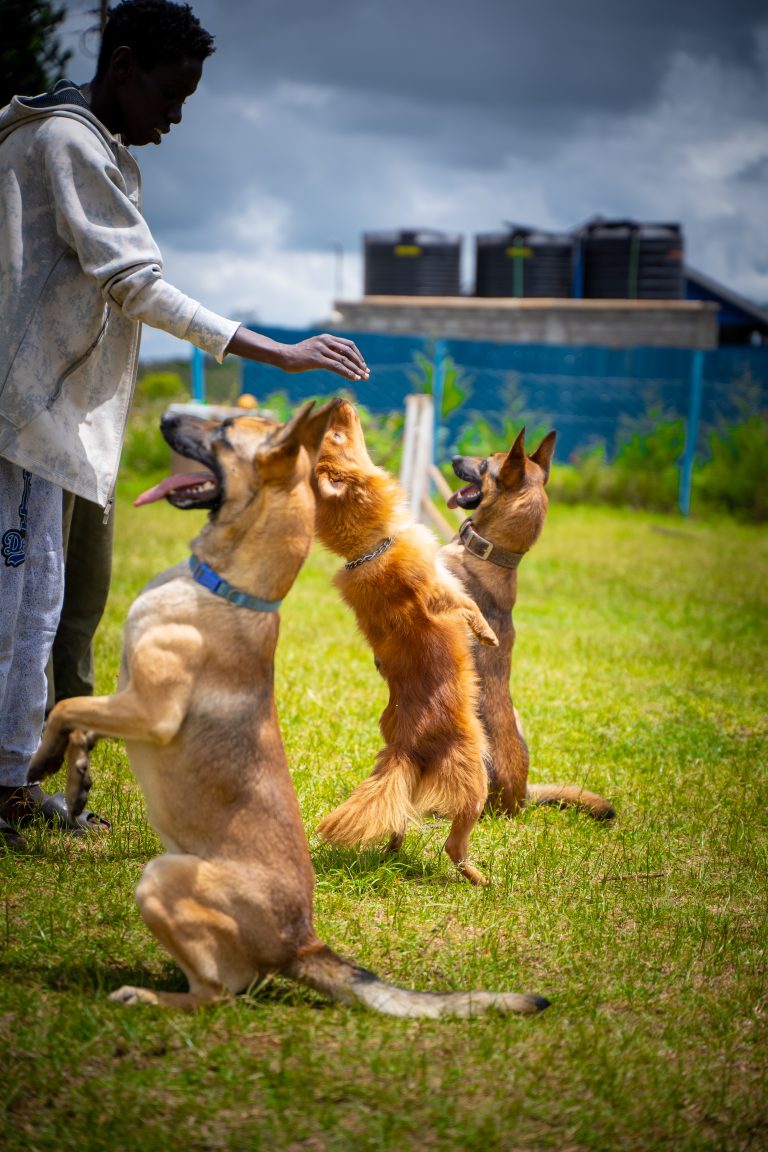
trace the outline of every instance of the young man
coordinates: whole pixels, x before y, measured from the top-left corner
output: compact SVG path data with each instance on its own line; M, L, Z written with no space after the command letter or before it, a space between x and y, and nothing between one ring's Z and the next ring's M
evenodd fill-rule
M140 212L140 173L129 148L161 143L162 137L181 121L184 101L195 92L214 42L187 6L163 0L126 0L112 11L104 33L95 78L81 88L63 80L50 92L34 98L15 97L0 113L0 304L4 333L0 346L0 834L11 847L24 845L16 826L36 812L77 832L107 823L89 813L76 824L69 819L62 796L50 797L27 779L27 765L39 742L47 694L45 669L61 610L63 593L62 490L110 511L127 416L137 370L140 329L142 322L184 338L221 360L228 353L272 364L290 372L324 368L352 381L369 376L364 360L352 341L323 334L294 345L279 344L207 309L163 279L162 257Z

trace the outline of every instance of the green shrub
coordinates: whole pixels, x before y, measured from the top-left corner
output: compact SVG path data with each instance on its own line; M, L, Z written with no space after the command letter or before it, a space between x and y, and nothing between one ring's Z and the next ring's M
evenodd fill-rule
M694 492L707 506L729 512L739 517L756 522L768 521L768 487L765 482L768 471L768 420L765 414L747 414L741 422L712 432L709 439L710 457L701 467L694 481Z
M129 418L121 463L121 470L139 475L147 475L168 469L170 462L170 450L160 432L160 418L166 406L151 405L145 408L140 407L134 408Z
M190 400L183 379L177 371L161 371L151 368L138 378L131 411L129 415L121 462L122 470L143 476L169 469L170 451L160 432L160 419L171 403Z
M660 408L653 407L640 421L626 422L613 465L614 481L613 499L634 507L673 512L677 508L680 482L680 463L685 445L685 421L681 418L671 418Z
M151 371L138 380L136 390L136 401L163 401L167 403L187 399L188 395L181 377L177 372L169 371Z
M593 504L612 503L615 499L616 478L614 470L607 461L605 443L599 440L592 447L574 455L570 463L562 464L554 463L548 486L550 496L558 502L571 504L584 503Z

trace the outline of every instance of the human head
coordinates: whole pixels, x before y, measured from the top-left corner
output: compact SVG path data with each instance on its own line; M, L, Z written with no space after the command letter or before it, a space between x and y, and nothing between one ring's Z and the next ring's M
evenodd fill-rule
M93 107L113 132L120 132L129 144L160 143L160 136L181 120L181 109L184 102L195 90L202 74L203 61L215 51L212 36L202 27L188 4L173 3L169 0L125 0L110 11L102 40L93 87L98 94L98 107Z
M104 78L115 50L123 46L130 48L140 66L147 72L159 64L176 62L184 58L191 58L204 62L215 50L213 37L200 25L189 4L174 3L169 0L125 0L110 10L103 35L97 65L96 80Z

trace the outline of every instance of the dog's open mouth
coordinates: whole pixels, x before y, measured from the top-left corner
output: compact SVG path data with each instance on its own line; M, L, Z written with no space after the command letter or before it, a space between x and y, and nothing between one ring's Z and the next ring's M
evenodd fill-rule
M137 507L164 499L178 508L186 510L194 508L211 509L217 507L220 501L220 484L214 473L198 472L190 472L168 476L158 484L141 494L133 503Z
M481 501L482 497L482 488L476 484L469 484L452 494L447 501L447 507L452 508L460 507L469 510L477 508Z

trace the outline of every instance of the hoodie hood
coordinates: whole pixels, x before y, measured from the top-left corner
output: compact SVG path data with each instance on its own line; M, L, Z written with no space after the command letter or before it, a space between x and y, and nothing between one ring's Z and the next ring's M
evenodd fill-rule
M101 135L110 145L114 145L116 139L91 111L78 86L68 79L62 79L49 91L36 96L14 96L8 105L0 110L0 143L14 130L24 124L51 116L66 116L87 122L90 127Z

